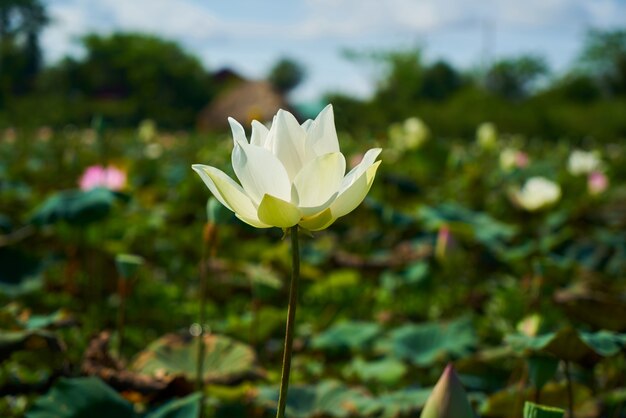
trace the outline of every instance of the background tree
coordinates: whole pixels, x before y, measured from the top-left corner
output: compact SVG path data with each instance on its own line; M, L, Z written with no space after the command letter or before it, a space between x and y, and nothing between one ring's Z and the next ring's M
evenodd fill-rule
M486 86L487 90L501 97L513 100L518 100L528 97L539 79L548 74L548 66L543 58L534 56L522 56L520 57L501 60L495 63L488 71L486 77Z
M68 58L49 71L42 81L42 89L48 92L56 92L71 101L85 102L91 113L101 114L108 119L121 124L135 123L144 118L152 118L159 121L160 126L181 126L193 124L198 111L210 101L213 91L211 79L198 59L182 49L178 44L147 35L130 33L118 33L108 36L92 34L85 36L82 41L87 54L81 59ZM88 120L92 115L85 114Z
M447 99L456 92L463 86L464 82L462 75L453 67L445 61L438 61L424 69L421 95L426 99L439 101Z
M305 68L294 60L287 58L282 58L272 67L268 75L268 79L276 90L282 93L288 93L301 83L305 79L306 73Z
M626 96L626 30L622 29L620 30L606 31L593 30L587 33L582 52L579 58L579 63L583 73L593 78L607 96Z
M41 52L39 44L39 36L42 30L49 21L47 14L44 7L39 0L1 0L0 5L0 105L11 95L23 95L32 89L35 78L42 66Z

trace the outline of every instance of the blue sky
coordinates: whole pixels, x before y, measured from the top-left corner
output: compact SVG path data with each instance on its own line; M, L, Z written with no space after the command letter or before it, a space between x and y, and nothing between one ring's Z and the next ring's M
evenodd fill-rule
M202 60L210 70L229 66L251 78L263 78L279 57L290 57L305 65L308 70L307 80L292 94L297 101L313 100L326 91L338 91L363 96L371 92L378 74L376 68L347 60L341 52L347 49L364 52L422 45L428 60L443 58L462 68L469 69L479 67L483 62L526 53L543 55L555 71L563 70L576 56L585 32L590 28L613 28L626 26L626 0L312 0L227 0L44 0L53 19L42 39L46 60L51 63L68 54L81 54L75 38L87 32L108 33L121 30L147 32L175 40Z

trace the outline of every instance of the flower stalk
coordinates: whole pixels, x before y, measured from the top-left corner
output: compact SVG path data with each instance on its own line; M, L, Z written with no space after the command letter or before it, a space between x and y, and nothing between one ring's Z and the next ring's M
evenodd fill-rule
M204 418L204 404L205 400L204 383L204 369L205 343L204 339L205 333L206 307L207 301L207 271L209 261L214 258L216 254L217 234L217 225L210 218L205 225L203 233L203 241L199 279L199 331L197 337L198 341L197 352L196 375L196 390L200 391L199 406L200 404L199 418Z
M277 413L276 418L284 418L285 410L286 406L292 355L293 340L296 311L298 295L298 290L300 270L300 260L298 236L298 225L290 228L291 243L292 249L292 275L290 285L288 312L283 357L279 397Z

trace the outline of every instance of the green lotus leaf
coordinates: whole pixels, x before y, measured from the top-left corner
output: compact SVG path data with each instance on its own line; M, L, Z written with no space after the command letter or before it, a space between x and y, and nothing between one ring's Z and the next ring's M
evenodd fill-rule
M41 288L43 284L43 278L42 273L44 269L44 263L37 259L17 250L10 248L0 248L0 294L5 294L12 298L35 291Z
M403 362L396 359L387 357L371 361L367 361L357 356L344 370L344 374L350 376L354 375L360 380L364 382L376 382L391 385L396 383L407 373L407 366Z
M135 412L132 404L123 398L115 391L98 378L94 377L72 378L74 379L61 378L48 393L37 399L30 411L26 414L26 418L108 418L112 417L121 418L139 418L140 416Z
M381 325L371 322L362 322L350 321L340 323L332 326L328 329L320 334L314 337L312 341L312 347L316 349L329 350L363 350L367 349L381 332Z
M87 191L73 190L61 191L51 196L38 207L32 217L32 222L40 226L52 224L62 221L66 222L71 225L79 226L98 221L106 217L109 213L115 201L124 196L119 193L103 188L95 188Z
M201 395L200 393L194 393L184 398L173 400L145 415L145 418L195 418L199 416L200 410L200 404L199 402Z
M11 353L21 350L34 350L46 348L55 351L63 351L65 346L61 339L52 332L43 330L28 330L12 331L0 330L0 359L7 359Z
M177 334L168 334L151 343L146 349L138 354L130 366L132 370L144 374L154 376L181 375L190 381L194 380L196 376L198 344L200 339L187 334L181 333ZM208 334L202 338L205 345L204 354L204 380L208 383L230 383L245 378L257 377L260 373L255 352L250 346L222 335Z
M522 334L509 335L505 338L515 351L534 353L541 352L550 354L562 360L578 362L612 356L620 352L626 343L626 335L606 331L590 332L578 331L570 327L565 327L558 331L534 336L529 336Z
M446 323L434 322L419 324L408 324L392 330L388 335L386 340L380 341L377 348L382 351L388 352L401 359L407 360L419 366L427 366L439 361L447 360L456 357L462 357L469 354L476 345L478 340L470 317L463 317Z
M362 390L350 388L336 381L324 381L316 385L296 386L290 386L287 398L286 412L285 416L296 418L310 418L323 416L340 418L356 416L366 416L370 413L378 410L379 406L372 402L372 398ZM278 397L278 389L274 387L261 387L255 402L261 406L275 411Z

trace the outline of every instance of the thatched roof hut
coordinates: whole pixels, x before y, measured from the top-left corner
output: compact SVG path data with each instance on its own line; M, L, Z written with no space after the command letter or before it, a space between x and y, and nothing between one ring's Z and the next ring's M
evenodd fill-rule
M227 118L232 117L245 126L249 126L250 122L255 119L262 122L270 121L279 109L291 110L284 97L274 89L268 81L243 81L224 91L199 113L197 125L200 130L210 130L221 129L228 126Z

